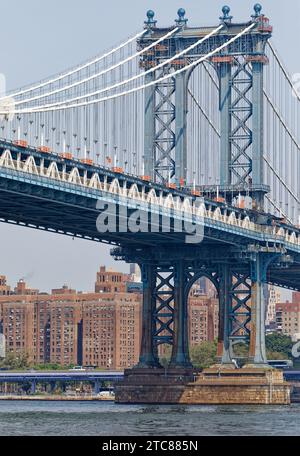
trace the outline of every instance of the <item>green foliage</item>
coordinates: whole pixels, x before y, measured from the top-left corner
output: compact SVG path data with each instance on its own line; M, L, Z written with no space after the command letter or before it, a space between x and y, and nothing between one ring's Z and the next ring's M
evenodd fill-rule
M236 357L247 358L249 353L249 345L248 345L244 343L237 343L239 344L234 344L233 348L234 354Z
M291 352L293 344L291 337L278 333L274 333L266 335L266 346L268 354L268 359L280 359L279 356L281 356L281 359L289 359L291 356ZM277 356L279 357L272 358L272 356Z
M0 368L11 370L24 370L28 369L48 371L63 370L70 369L74 367L73 365L67 366L62 366L58 364L54 363L47 363L43 364L35 365L29 362L29 358L28 354L24 353L16 354L11 352L6 355L6 357L0 361Z
M30 366L28 354L24 353L17 354L17 355L13 353L8 353L6 357L2 360L0 362L0 367L3 368L7 369L16 370L28 369Z
M267 360L283 360L291 358L291 351L293 343L290 337L279 333L274 333L266 335L266 342ZM248 358L249 345L240 343L234 345L234 352L235 356L243 358Z
M267 350L267 359L270 360L288 360L289 358L287 354L282 352L272 352L274 351Z
M164 348L164 354L160 359L160 363L162 367L167 368L171 358L172 350L172 346L170 345L166 345Z
M216 363L217 345L217 341L212 342L203 342L200 344L191 348L190 349L190 354L191 360L194 366L201 369L207 368ZM172 346L166 346L164 349L164 355L160 359L160 364L165 368L167 368L169 364L171 358L172 350Z
M190 353L192 362L194 366L198 368L203 369L207 368L216 363L217 349L217 341L212 342L203 342L200 344L191 348Z
M34 365L33 368L35 370L45 370L50 371L61 370L66 369L66 367L62 367L61 365L53 363L48 363L44 364ZM70 368L72 367L67 367Z

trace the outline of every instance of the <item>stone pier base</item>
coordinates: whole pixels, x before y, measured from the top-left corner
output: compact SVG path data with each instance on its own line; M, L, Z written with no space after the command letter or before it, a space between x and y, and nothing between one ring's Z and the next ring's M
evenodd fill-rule
M272 369L247 367L241 369L223 368L215 366L200 373L192 369L138 369L126 370L124 380L116 385L116 403L173 404L286 404L290 404L290 384L284 380L282 371Z

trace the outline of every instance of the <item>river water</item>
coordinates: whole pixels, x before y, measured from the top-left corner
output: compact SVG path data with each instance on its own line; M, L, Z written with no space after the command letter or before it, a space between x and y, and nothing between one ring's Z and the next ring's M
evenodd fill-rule
M294 404L290 406L204 406L164 405L160 406L136 405L118 405L106 402L72 402L0 401L0 436L138 436L229 436L250 435L254 436L267 435L300 435L300 404Z

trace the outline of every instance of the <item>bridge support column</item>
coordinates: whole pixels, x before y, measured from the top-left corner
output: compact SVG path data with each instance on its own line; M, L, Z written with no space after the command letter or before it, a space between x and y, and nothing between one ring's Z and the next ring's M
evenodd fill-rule
M154 167L155 163L154 150L155 124L155 85L145 88L145 123L144 146L144 153L145 171L145 175L150 176L153 181L155 177ZM155 78L155 72L145 74L145 84L152 82Z
M218 347L218 351L217 355L222 364L227 365L232 363L230 340L231 326L230 312L232 304L231 290L232 286L232 275L230 269L230 265L225 263L220 266L220 270L221 280L219 292L219 326Z
M265 341L265 310L264 287L264 277L265 279L267 265L262 254L257 253L255 256L255 260L251 263L252 271L251 308L251 328L250 339L249 362L259 367L263 365L267 365L267 361Z
M143 302L142 325L142 338L140 358L139 363L137 367L143 368L154 367L159 367L159 364L157 356L154 352L154 346L153 339L155 327L153 315L156 307L156 302L154 293L156 282L156 274L155 267L150 264L144 264L142 267L143 295Z
M31 394L35 394L36 392L36 382L34 379L31 383Z
M186 183L187 173L187 116L188 106L187 95L188 75L184 72L176 75L176 93L175 104L176 108L175 133L176 138L175 141L175 178L177 186L181 186L182 182Z
M263 136L263 122L264 118L263 111L263 63L259 62L253 62L252 65L253 91L253 128L252 126L253 134L253 157L252 164L253 168L252 172L253 178L253 186L257 188L264 182L263 163L263 143L264 145ZM257 191L254 195L257 210L263 210L264 204L264 193Z
M231 115L230 111L231 103L231 63L225 62L220 64L220 105L221 127L221 140L220 151L221 155L220 164L220 184L223 186L227 186L231 184L231 170L230 166L231 160L231 143L230 139L231 131Z
M99 381L100 380L95 380L94 385L94 394L96 395L100 392L101 384Z
M187 300L185 289L185 280L184 261L178 261L175 266L174 289L174 338L172 355L170 365L170 367L183 368L192 367L189 357L188 336L188 323Z

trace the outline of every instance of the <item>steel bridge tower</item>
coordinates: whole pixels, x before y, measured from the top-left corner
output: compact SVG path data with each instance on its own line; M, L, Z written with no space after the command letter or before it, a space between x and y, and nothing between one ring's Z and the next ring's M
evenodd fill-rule
M268 61L265 52L266 44L271 35L272 28L267 18L261 14L261 6L257 4L254 8L255 12L251 19L256 23L256 27L247 34L210 58L208 62L215 68L219 79L220 95L221 139L220 185L209 189L210 194L214 192L223 195L228 202L238 195L250 195L253 199L253 206L258 209L263 209L264 195L270 190L263 182L263 70ZM156 181L164 183L173 182L182 187L187 186L187 142L188 84L193 68L152 86L146 88L145 99L145 173ZM175 26L179 29L172 37L144 54L140 65L147 70L172 57L196 42L211 29L188 28L184 9L179 9ZM249 24L233 24L229 7L225 6L220 20L223 27L219 33L174 61L166 68L146 74L146 83L154 81L163 74L170 73L195 60L220 46ZM167 29L159 29L155 20L153 11L147 11L148 19L145 25L149 31L139 42L140 48L144 48L164 34Z
M130 263L138 263L141 268L144 287L143 332L139 368L159 368L158 346L165 343L172 345L171 368L191 368L188 345L188 297L192 286L200 277L206 277L215 285L220 302L218 353L219 361L224 365L232 365L232 345L233 341L246 340L250 342L249 362L255 366L266 366L264 290L268 268L273 261L279 263L283 252L275 246L248 245L246 238L239 246L227 246L204 242L197 248L182 245L175 249L166 244L164 248L146 247L141 246L137 249L121 248L117 256ZM220 91L221 143L220 186L214 188L214 192L222 195L230 210L233 199L240 194L251 195L255 210L263 211L264 196L269 190L263 182L263 84L264 65L268 63L264 48L273 31L269 21L262 13L262 7L256 3L250 22L234 24L228 6L223 7L223 15L220 19L223 27L220 31L160 71L146 72L146 83L155 81L163 74L170 74L218 48L250 25L255 24L250 31L211 57L209 61L218 74ZM191 71L184 71L160 83L147 87L145 91L145 174L155 181L164 184L173 183L183 188L187 183L187 115L188 83ZM174 35L144 54L140 65L147 71L192 45L215 28L188 28L184 9L179 9L175 26L179 29ZM143 49L173 28L158 29L153 11L148 11L145 26L148 31L138 42L139 48ZM206 185L201 189L205 198Z

